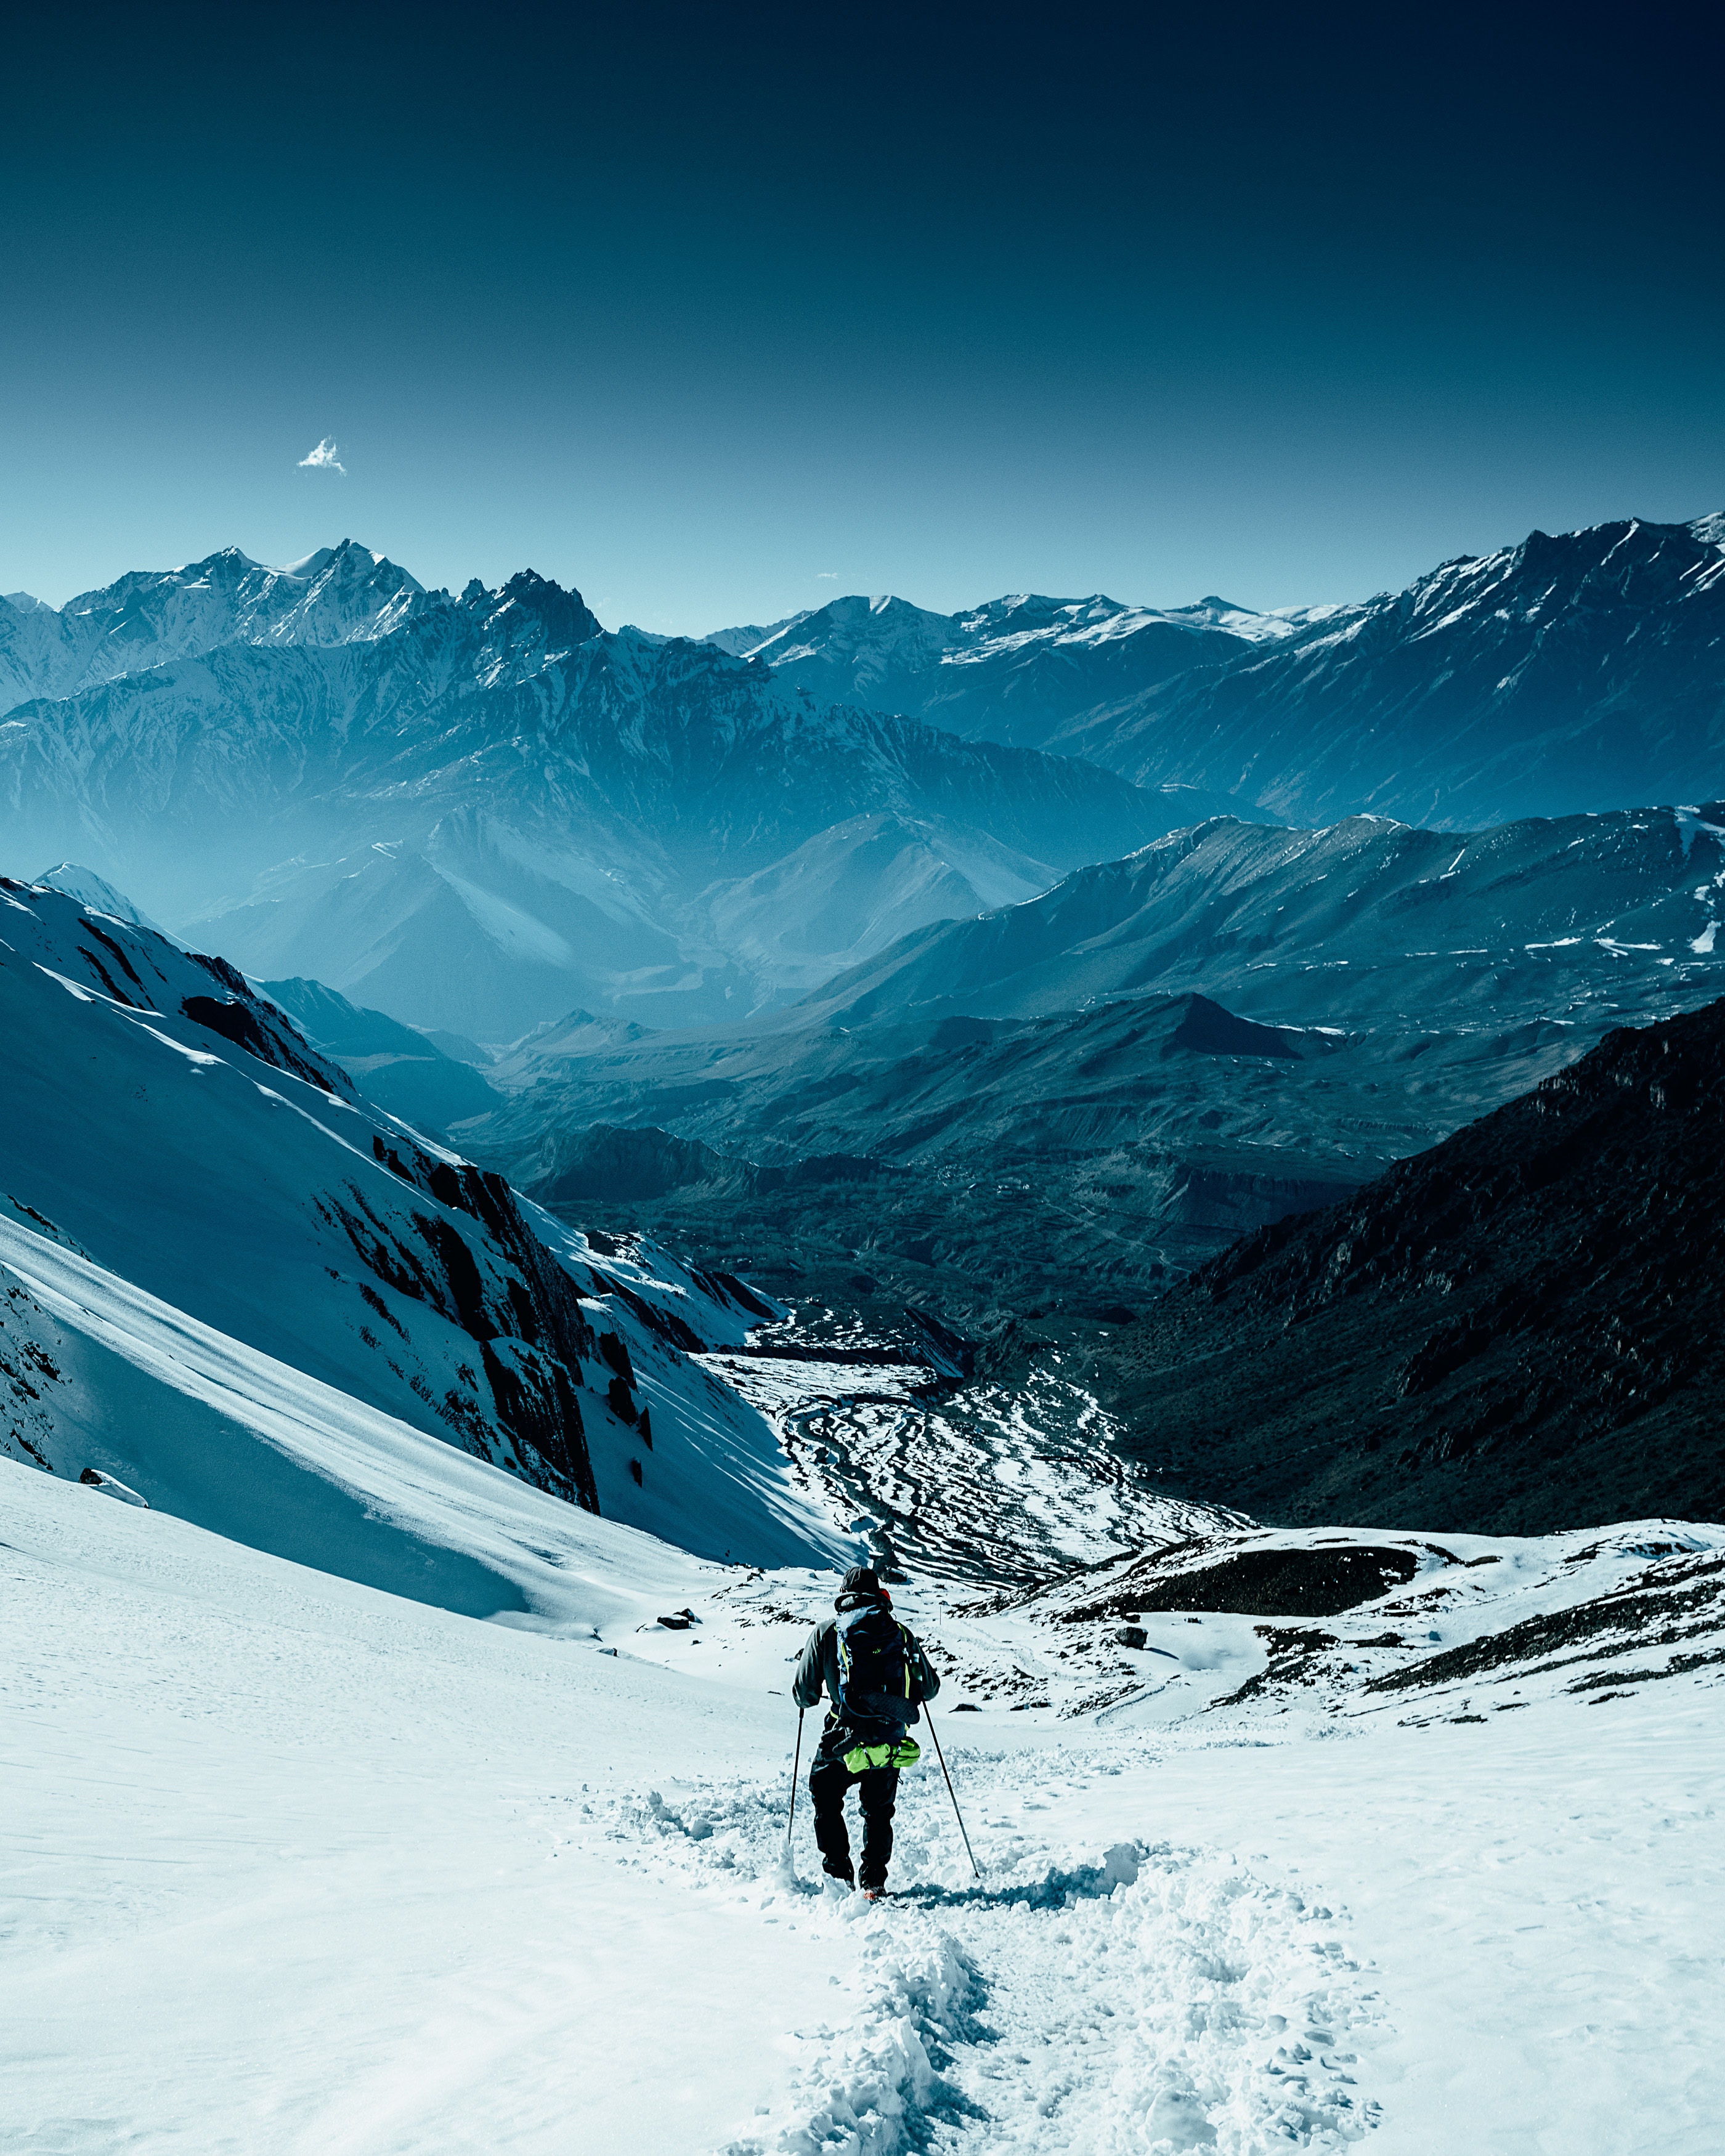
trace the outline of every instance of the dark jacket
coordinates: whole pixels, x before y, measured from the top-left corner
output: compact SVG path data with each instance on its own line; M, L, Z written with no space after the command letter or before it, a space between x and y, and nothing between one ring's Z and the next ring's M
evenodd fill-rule
M813 1627L796 1670L792 1689L796 1704L806 1710L819 1705L824 1688L835 1714L841 1714L836 1614ZM941 1681L914 1635L901 1624L913 1693L906 1720L913 1722L919 1719L916 1702L937 1697ZM876 1598L863 1594L849 1593L836 1598L836 1614L865 1606Z

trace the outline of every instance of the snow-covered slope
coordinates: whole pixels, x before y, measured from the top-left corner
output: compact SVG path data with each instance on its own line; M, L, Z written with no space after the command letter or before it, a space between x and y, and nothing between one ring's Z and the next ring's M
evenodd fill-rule
M993 1611L901 1589L899 1604L947 1671L937 1724L982 1877L973 1877L937 1770L903 1778L889 1906L818 1892L806 1799L783 1865L793 1738L787 1665L834 1584L809 1573L719 1573L513 1486L546 1596L536 1625L479 1624L240 1548L193 1525L0 1463L8 1653L0 1676L10 1866L0 2002L9 2128L26 2148L140 2146L406 2156L502 2145L532 2156L580 2145L660 2156L943 2149L952 2156L1371 2148L1393 2156L1563 2147L1709 2156L1717 2139L1713 2043L1725 1886L1714 1812L1725 1748L1717 1676L1719 1533L1653 1522L1587 1541L1393 1543L1351 1609L1319 1618L1191 1584L1243 1559L1321 1578L1378 1547L1360 1534L1243 1537ZM1134 1610L1142 1644L1122 1646L1085 1595Z
M254 1548L470 1616L517 1612L564 1626L594 1623L639 1576L661 1587L687 1579L692 1560L674 1561L666 1538L773 1563L846 1558L852 1546L785 1485L770 1432L728 1409L723 1390L691 1372L683 1383L648 1363L635 1376L661 1427L655 1491L632 1508L660 1528L659 1540L578 1507L476 1453L471 1455L205 1325L40 1235L0 1221L0 1364L13 1381L10 1440L0 1423L0 1450L72 1483L95 1472L157 1509Z
M0 885L0 1039L5 1043L7 1114L0 1127L0 1219L18 1264L93 1269L75 1295L59 1276L54 1323L80 1327L65 1297L143 1342L133 1361L185 1358L150 1342L196 1329L203 1354L267 1362L278 1387L302 1382L348 1400L361 1417L392 1419L570 1502L654 1530L696 1550L768 1557L829 1547L823 1522L787 1496L775 1442L765 1422L691 1359L689 1350L740 1341L762 1308L742 1290L644 1256L614 1274L578 1234L525 1209L508 1187L377 1111L232 969L46 889ZM0 1416L0 1446L62 1473L93 1464L129 1482L152 1473L127 1409L106 1401L94 1365L121 1379L113 1362L97 1355L79 1378L44 1383L62 1352L39 1341L8 1356L15 1388Z

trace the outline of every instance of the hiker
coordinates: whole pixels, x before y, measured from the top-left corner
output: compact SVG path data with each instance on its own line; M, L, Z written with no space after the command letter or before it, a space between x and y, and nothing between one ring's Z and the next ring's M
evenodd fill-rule
M855 1566L845 1573L832 1616L813 1628L796 1671L792 1696L803 1710L819 1705L824 1686L831 1702L809 1779L818 1843L826 1874L849 1885L856 1884L843 1808L851 1784L859 1783L865 1829L860 1885L871 1900L882 1897L893 1843L892 1820L900 1770L921 1757L906 1727L919 1719L918 1703L937 1695L940 1680L911 1632L892 1615L890 1597L872 1567Z

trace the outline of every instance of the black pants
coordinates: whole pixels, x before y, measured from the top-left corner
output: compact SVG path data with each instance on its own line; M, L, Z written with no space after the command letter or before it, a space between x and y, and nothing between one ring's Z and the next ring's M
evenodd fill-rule
M809 1784L814 1806L816 1839L827 1874L849 1881L852 1876L850 1844L844 1813L845 1799L853 1784L860 1787L864 1831L860 1883L865 1891L884 1887L893 1845L892 1820L900 1771L894 1768L871 1768L855 1775L845 1764L843 1754L861 1740L855 1730L829 1719L811 1768Z

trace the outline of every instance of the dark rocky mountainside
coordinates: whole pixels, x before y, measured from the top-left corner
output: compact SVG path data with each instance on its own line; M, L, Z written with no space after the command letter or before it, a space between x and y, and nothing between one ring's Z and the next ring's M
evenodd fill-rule
M1106 1379L1129 1417L1130 1447L1177 1490L1289 1524L1344 1519L1377 1526L1535 1533L1651 1515L1712 1519L1725 1515L1725 1281L1718 1264L1719 1221L1725 1210L1725 1001L1639 1029L1617 1029L1584 1059L1327 1210L1260 1229L1202 1270L1109 1344Z
M655 1036L560 1063L485 1118L461 1125L461 1142L542 1202L613 1229L644 1228L786 1289L811 1270L892 1279L905 1296L1091 1308L1137 1302L1259 1221L1336 1197L1455 1118L1391 1101L1384 1081L1394 1076L1371 1042L1351 1060L1345 1045L1246 1024L1200 998L1150 998L1034 1024L953 1020L845 1034L828 1029L760 1037ZM1425 1075L1473 1101L1498 1075L1450 1065L1457 1044L1446 1043ZM1348 1131L1312 1128L1306 1096L1315 1081L1351 1101ZM1527 1042L1534 1075L1562 1045ZM525 1074L506 1059L503 1084Z
M762 1034L650 1035L552 1059L506 1058L492 1070L506 1097L490 1115L459 1126L459 1142L542 1202L615 1231L639 1228L791 1293L812 1277L841 1299L854 1276L889 1283L899 1296L973 1311L981 1305L1087 1313L1137 1307L1251 1228L1335 1199L1560 1066L1579 1052L1575 1029L1537 1019L1498 1029L1299 1031L1243 1020L1207 998L1140 997L1031 1023L962 1019Z

